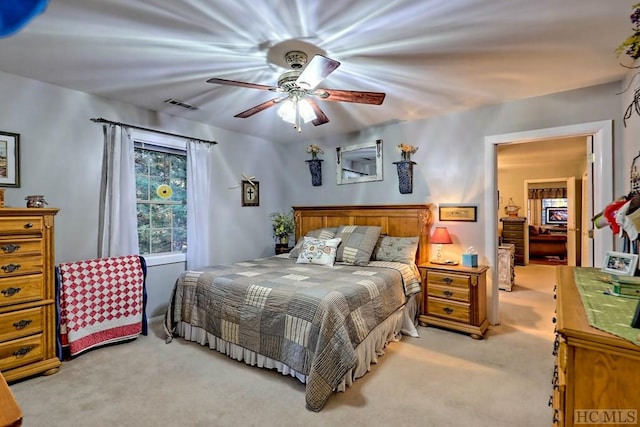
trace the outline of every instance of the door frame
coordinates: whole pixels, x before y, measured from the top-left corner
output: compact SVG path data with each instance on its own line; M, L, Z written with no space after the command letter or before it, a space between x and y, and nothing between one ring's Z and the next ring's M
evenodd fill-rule
M485 136L484 158L485 176L484 190L486 225L485 252L489 261L490 266L497 266L497 230L498 199L497 178L497 145L513 143L535 142L548 139L578 136L593 136L593 212L600 212L613 198L613 120L601 121L503 134ZM498 276L497 268L491 268L488 275L488 318L490 323L494 325L499 324L499 299ZM596 265L604 259L604 253L613 248L613 237L600 236L594 243L594 257Z

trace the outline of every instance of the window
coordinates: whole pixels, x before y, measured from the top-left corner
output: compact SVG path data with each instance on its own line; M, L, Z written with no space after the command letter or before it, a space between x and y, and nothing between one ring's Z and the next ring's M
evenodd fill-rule
M139 141L134 134L135 148L136 189L139 250L141 255L168 254L185 253L187 245L187 206L186 202L187 176L187 166L186 151L175 144L151 143Z

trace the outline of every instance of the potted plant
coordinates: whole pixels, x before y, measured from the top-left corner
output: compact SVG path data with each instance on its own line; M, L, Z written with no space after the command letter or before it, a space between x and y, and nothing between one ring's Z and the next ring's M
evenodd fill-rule
M270 218L272 222L272 226L274 238L278 239L281 244L288 244L288 240L290 235L295 231L295 221L292 212L287 213L279 212L275 212L270 214Z

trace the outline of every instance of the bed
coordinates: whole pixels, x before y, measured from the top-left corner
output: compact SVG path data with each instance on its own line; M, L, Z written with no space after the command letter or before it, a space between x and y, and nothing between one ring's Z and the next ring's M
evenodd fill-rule
M431 205L375 205L304 207L293 207L296 224L296 245L291 253L182 273L176 282L165 318L165 327L169 341L175 336L200 343L250 365L277 370L284 375L290 375L305 383L306 408L319 412L333 392L345 390L353 381L366 373L389 342L400 339L401 334L417 336L416 319L420 309L421 278L416 264L428 261L429 228L432 222Z

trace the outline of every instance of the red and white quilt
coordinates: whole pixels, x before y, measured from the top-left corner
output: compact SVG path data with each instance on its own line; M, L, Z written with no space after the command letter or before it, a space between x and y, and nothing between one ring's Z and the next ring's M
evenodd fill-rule
M60 293L60 335L62 347L68 346L71 356L97 346L134 338L142 333L144 310L144 271L139 255L126 256L96 259L59 264Z

